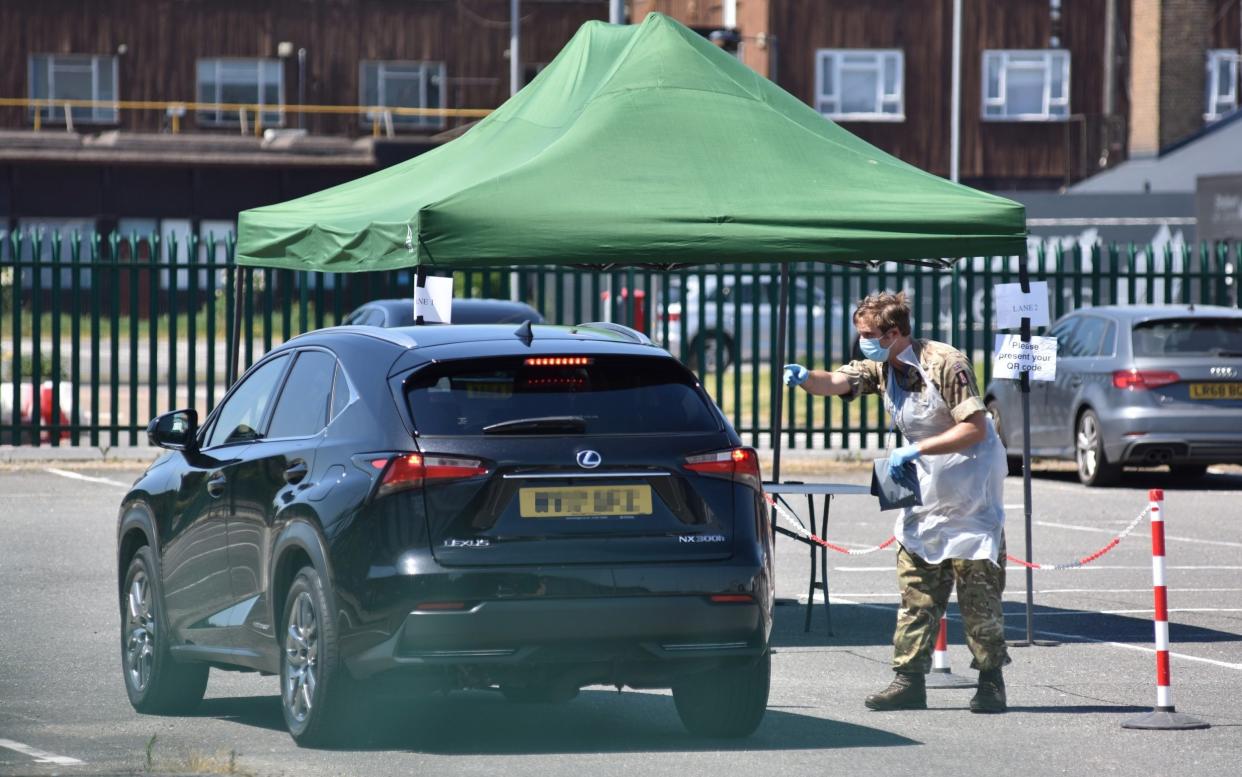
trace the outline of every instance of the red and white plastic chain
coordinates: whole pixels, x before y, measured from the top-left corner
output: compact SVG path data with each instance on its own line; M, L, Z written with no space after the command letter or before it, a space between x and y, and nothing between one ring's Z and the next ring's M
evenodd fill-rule
M1137 526L1149 516L1149 508L1145 508L1127 527L1098 550L1078 560L1059 564L1043 564L1028 562L1010 554L1006 556L1008 561L1034 570L1049 571L1077 569L1095 561L1109 552L1134 531ZM813 543L843 554L852 555L866 555L892 546L896 541L895 536L891 536L881 544L863 549L849 549L820 538L805 528L803 524L766 493L764 497L768 504L775 508L779 517L784 518L796 533Z
M783 518L792 527L794 532L811 542L842 554L851 555L866 555L892 546L896 541L895 536L891 536L881 544L863 549L849 549L822 539L811 532L794 516L778 503L772 496L765 493L764 497L768 504L775 508L779 517Z
M1023 567L1038 570L1064 570L1080 568L1098 559L1112 550L1124 539L1143 521L1150 515L1150 507L1145 509L1124 529L1101 548L1089 555L1074 561L1054 565L1033 563L1024 560L1008 554L1006 559Z

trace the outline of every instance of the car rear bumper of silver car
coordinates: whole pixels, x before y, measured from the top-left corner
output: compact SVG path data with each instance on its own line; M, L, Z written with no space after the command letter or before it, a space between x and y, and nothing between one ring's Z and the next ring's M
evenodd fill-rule
M1242 464L1242 435L1235 432L1208 435L1201 433L1190 436L1183 434L1142 434L1129 436L1105 448L1109 461L1132 466L1155 466L1167 464Z

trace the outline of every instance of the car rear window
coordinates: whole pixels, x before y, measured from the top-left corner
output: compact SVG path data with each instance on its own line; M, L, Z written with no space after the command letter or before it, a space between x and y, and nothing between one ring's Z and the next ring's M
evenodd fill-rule
M545 419L582 419L580 434L687 433L719 431L719 419L695 385L693 377L677 362L664 358L626 357L539 356L489 359L435 364L416 373L406 388L410 408L418 433L426 435L478 435L496 433L496 424ZM535 422L531 433L574 433L553 424L541 432Z
M1195 317L1141 322L1135 325L1133 333L1134 352L1136 356L1191 355L1242 356L1242 318L1205 318Z

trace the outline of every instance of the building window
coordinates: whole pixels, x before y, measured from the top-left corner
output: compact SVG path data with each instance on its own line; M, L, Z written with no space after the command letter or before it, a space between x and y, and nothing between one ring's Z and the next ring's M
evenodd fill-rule
M1033 121L1063 120L1069 116L1070 55L1067 50L1051 49L1047 50L1003 50L985 51L983 57L983 119Z
M1209 122L1218 119L1237 108L1238 104L1240 62L1242 58L1237 50L1208 50L1207 71L1207 102L1205 118Z
M80 100L112 103L107 106L76 106L69 108L73 122L113 124L118 121L117 98L117 58L113 56L69 55L34 55L29 58L30 97L36 99L67 100ZM64 105L50 105L30 109L29 114L33 121L35 110L39 110L41 122L65 123Z
M816 88L816 109L830 119L849 121L904 121L904 57L902 50L822 49L817 51Z
M445 108L445 65L437 62L389 61L363 61L360 65L360 104L364 107L395 108ZM439 128L444 126L444 117L439 115L419 115L391 113L392 124L399 128ZM374 121L384 121L381 111L367 111L362 114L363 127L371 127Z
M200 103L259 105L263 107L262 126L278 126L283 124L284 85L283 70L279 59L252 59L218 58L197 60L197 98ZM221 109L197 111L197 122L204 126L239 126L242 120L238 109ZM246 120L248 124L255 121L255 109L246 110ZM276 110L265 110L270 106L276 106Z

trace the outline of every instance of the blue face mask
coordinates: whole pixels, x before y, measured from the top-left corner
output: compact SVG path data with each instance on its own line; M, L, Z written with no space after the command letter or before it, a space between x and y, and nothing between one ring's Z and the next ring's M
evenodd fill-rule
M860 349L865 357L870 360L882 362L888 359L890 348L880 346L880 339L860 338L859 343Z

